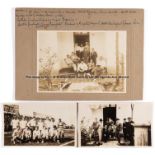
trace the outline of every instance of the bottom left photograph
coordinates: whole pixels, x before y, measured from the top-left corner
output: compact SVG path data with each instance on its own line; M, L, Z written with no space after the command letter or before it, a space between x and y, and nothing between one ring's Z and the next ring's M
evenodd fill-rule
M77 133L76 129L76 125L77 111L76 113L77 108L77 104L69 102L58 103L49 103L45 102L38 103L34 102L28 103L29 102L23 103L22 101L22 104L18 103L12 104L5 104L3 105L4 115L4 145L7 146L19 146L17 145L24 146L75 146L77 145L76 138Z

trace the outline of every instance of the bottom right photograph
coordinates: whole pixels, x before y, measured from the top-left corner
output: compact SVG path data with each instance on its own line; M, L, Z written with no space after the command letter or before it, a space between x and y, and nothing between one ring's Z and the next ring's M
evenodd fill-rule
M94 146L99 147L113 147L134 146L151 146L152 144L151 134L152 134L151 130L152 126L152 103L136 102L85 102L81 102L77 105L79 105L78 114L78 130L79 146L88 147Z

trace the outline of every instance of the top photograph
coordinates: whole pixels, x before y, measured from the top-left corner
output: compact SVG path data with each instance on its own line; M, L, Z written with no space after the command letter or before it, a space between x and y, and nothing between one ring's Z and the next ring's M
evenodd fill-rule
M38 8L15 8L15 46L16 58L15 62L16 76L15 87L16 85L15 96L16 99L29 100L108 100L127 100L125 99L135 100L142 99L143 95L143 43L144 13L144 9L68 9Z

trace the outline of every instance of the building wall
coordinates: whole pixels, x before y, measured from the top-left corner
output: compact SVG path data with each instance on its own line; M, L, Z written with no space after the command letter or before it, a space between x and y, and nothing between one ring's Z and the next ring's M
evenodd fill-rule
M65 31L60 32L52 31L38 31L37 34L37 49L40 57L45 59L43 63L44 64L48 58L52 53L56 53L57 55L57 61L55 62L61 62L54 67L58 70L63 67L65 67L65 65L64 58L65 58L67 54L72 54L70 53L74 51L74 39L73 32ZM90 43L90 49L94 48L97 52L99 54L97 58L98 62L101 56L105 59L103 61L103 65L108 66L108 71L111 73L115 74L116 60L116 32L114 31L104 31L102 32L90 32L90 37L89 35ZM125 57L126 49L126 35L125 31L120 31L119 34L119 52L124 54L124 58ZM49 49L49 53L45 53L45 49Z
M58 32L57 37L58 35L58 53L59 57L60 65L62 68L66 66L65 62L64 61L64 57L65 59L67 54L68 54L70 55L73 51L74 53L74 43L73 32Z
M131 103L120 103L122 104L117 104L116 109L116 117L120 119L120 123L121 121L122 123L124 118L132 117L132 115L131 104L135 105L134 106L133 115L133 121L134 121L136 125L150 125L151 123L152 115L151 108L152 110L152 105L148 103L147 104L137 103L138 104ZM101 119L99 118L103 118L103 107L108 106L109 106L109 103L105 104L97 104L93 103L95 104L86 104L80 105L80 110L79 108L80 114L80 120L82 117L86 117L87 119L94 120L96 118ZM111 104L114 105L116 104Z

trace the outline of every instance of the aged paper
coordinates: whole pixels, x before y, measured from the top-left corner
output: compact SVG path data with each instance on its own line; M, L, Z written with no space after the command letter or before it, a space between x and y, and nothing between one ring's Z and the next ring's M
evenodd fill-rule
M17 8L16 11L16 99L45 100L57 99L58 100L96 100L114 100L137 99L142 99L143 85L143 28L144 18L142 9L57 9Z

